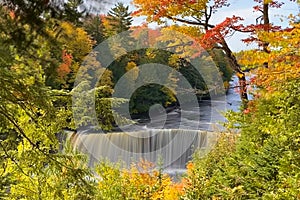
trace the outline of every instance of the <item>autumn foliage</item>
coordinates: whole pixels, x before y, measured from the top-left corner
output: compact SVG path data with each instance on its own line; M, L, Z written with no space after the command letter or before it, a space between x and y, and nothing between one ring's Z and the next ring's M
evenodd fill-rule
M168 24L175 23L152 31L146 24L133 31L130 26L132 20L127 6L120 4L107 16L101 15L92 20L89 29L81 23L85 20L77 8L83 0L65 1L14 0L2 0L0 4L0 172L0 199L111 199L168 199L172 200L177 199L300 199L300 65L300 24L297 16L289 16L289 28L284 28L271 23L269 17L269 9L274 8L281 9L283 2L272 0L254 0L257 4L253 10L262 14L253 24L245 25L242 18L238 16L227 16L221 23L211 24L211 18L220 8L229 6L228 0L133 0L138 9L133 15L147 17L148 21ZM186 60L191 59L200 54L200 46L207 48L215 57L214 61L221 71L223 67L225 87L230 87L228 83L231 77L231 71L226 68L229 62L240 81L240 90L244 95L251 94L252 98L237 112L229 111L226 115L228 121L225 125L228 133L218 133L216 144L205 157L200 150L194 154L181 177L175 179L153 164L143 160L130 166L104 161L99 162L95 168L91 169L85 156L74 150L72 146L63 142L69 138L63 134L73 129L75 135L78 127L85 128L91 124L87 114L93 113L92 106L83 107L94 103L96 116L102 130L111 130L114 126L115 119L111 109L113 103L120 105L128 100L112 98L113 86L123 74L129 71L133 72L129 78L133 81L138 79L140 64L157 63L170 66L184 75L194 88L203 89L201 77ZM172 54L166 50L147 49L131 52L117 59L106 70L97 59L100 52L90 53L94 45L101 43L104 39L124 31L128 31L127 40L122 44L129 45L131 37L145 39L143 44L154 46L162 42L177 53ZM159 86L157 92L153 92L153 85L148 85L135 95L134 112L148 111L150 106L158 102L167 106L176 101L174 94ZM225 39L236 31L250 33L249 37L243 40L247 43L256 42L258 49L233 53ZM118 40L107 46L107 54L114 48L121 52L126 50ZM74 87L74 83L80 65L85 73L78 75L87 79ZM83 99L72 104L71 96L77 92L84 95ZM90 84L103 72L102 76L96 88L92 90ZM76 111L83 121L75 125L73 115ZM167 79L171 80L175 88L178 79L170 74ZM243 70L248 70L252 77L247 81ZM126 16L123 24L121 13ZM89 53L87 63L83 62ZM153 75L160 77L159 71ZM92 40L91 33L96 33ZM189 37L194 39L191 44ZM149 103L145 108L146 99Z
M57 70L58 74L59 75L61 79L65 78L65 76L71 72L71 68L70 68L72 64L72 60L73 58L71 54L67 53L66 49L65 51L64 49L62 52L62 62L60 66L59 66Z
M180 183L173 183L173 182L170 176L155 168L153 163L148 162L143 160L137 164L133 164L129 169L121 168L120 166L107 162L101 162L99 166L97 167L97 171L101 178L98 185L101 198L106 199L110 199L112 196L116 199L151 199L155 200L162 199L171 200L178 199L183 193L183 185Z

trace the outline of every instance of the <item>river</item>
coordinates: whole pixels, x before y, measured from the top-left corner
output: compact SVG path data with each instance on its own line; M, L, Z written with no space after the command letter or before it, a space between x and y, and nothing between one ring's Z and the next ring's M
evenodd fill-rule
M225 122L226 120L223 115L228 110L238 111L239 107L241 104L241 100L238 92L234 89L237 84L237 79L235 76L230 83L231 86L228 91L226 96L215 97L211 100L201 100L199 103L199 107L184 107L188 109L184 109L176 108L166 114L162 111L163 115L156 114L152 114L151 119L136 119L134 120L137 124L133 126L125 126L120 128L124 131L136 131L152 129L188 129L210 131L216 131L225 129L220 125L220 122Z
M158 164L161 159L163 163L164 170L172 173L184 170L186 163L190 160L195 149L201 149L206 150L210 148L215 138L215 133L224 130L220 122L226 121L222 114L228 110L232 110L237 111L241 103L241 101L238 93L233 90L236 83L236 77L231 83L231 87L226 96L215 97L211 100L204 100L199 102L199 107L185 107L186 109L177 108L167 113L165 111L161 116L158 111L151 114L151 120L147 119L135 119L137 124L121 127L122 131L110 133L100 133L91 129L82 130L72 135L72 142L75 147L89 156L89 166L92 167L102 158L106 158L113 162L121 161L125 163L125 167L130 165L134 162L138 162L142 159Z

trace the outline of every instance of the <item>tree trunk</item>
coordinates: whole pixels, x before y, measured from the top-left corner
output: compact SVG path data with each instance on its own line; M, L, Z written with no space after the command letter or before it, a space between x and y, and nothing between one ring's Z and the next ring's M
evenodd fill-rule
M264 29L265 31L269 31L270 29L269 11L269 4L267 3L263 3L263 19ZM268 49L269 43L267 42L263 42L262 47L263 45L263 51L267 53L271 53L270 52Z
M232 68L236 73L237 76L239 80L239 89L241 99L245 104L248 100L247 89L247 84L245 74L241 69L241 68L236 59L236 58L229 47L228 46L225 40L223 39L221 44L224 51L227 57L228 58Z

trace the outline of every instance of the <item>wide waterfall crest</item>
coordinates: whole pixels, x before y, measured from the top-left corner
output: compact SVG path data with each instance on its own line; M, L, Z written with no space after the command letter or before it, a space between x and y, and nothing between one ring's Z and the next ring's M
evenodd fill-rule
M155 163L162 159L164 168L181 169L185 168L186 163L190 160L195 149L206 149L208 146L208 135L212 135L208 131L177 129L148 129L150 130L145 130L133 132L126 132L102 134L96 133L81 133L79 132L73 135L70 139L73 146L82 152L86 153L89 157L89 165L92 167L101 159L105 158L113 162L123 161L127 166L134 162L138 162L141 160L146 160Z

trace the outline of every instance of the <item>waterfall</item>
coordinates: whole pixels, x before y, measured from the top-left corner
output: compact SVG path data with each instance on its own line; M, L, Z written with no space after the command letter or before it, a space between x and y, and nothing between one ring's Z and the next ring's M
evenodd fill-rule
M170 129L152 129L133 132L126 132L102 134L96 133L75 133L70 139L72 144L80 151L87 154L89 157L89 166L92 167L101 159L105 158L113 162L123 161L128 166L133 163L143 160L149 161L157 164L161 160L162 160L164 168L171 169L184 169L186 164L190 160L195 149L206 149L208 145L208 133L204 131L194 130Z

